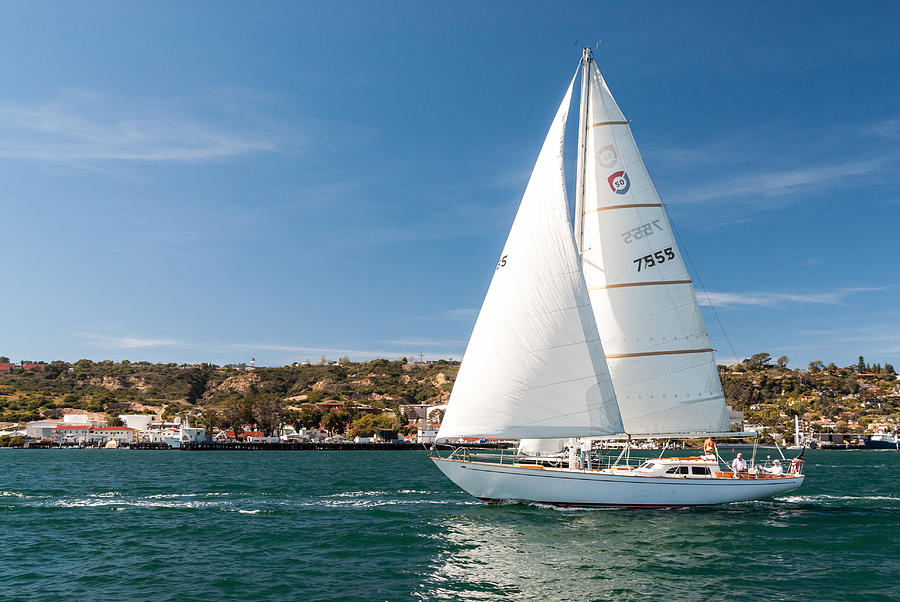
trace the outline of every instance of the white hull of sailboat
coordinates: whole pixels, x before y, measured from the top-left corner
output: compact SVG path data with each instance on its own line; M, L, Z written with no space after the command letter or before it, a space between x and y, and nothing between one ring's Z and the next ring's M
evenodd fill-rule
M450 479L471 495L485 502L521 501L563 506L586 507L675 507L708 505L767 498L801 487L804 476L763 479L732 479L728 478L684 479L601 473L590 471L555 469L539 469L432 457L438 468Z

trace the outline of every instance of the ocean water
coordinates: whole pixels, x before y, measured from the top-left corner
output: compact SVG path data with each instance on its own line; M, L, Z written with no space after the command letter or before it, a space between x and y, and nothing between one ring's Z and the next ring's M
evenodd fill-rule
M483 506L445 479L422 452L197 452L105 450L4 450L0 450L0 598L16 600L94 599L165 600L205 598L227 600L580 600L670 598L694 600L900 599L900 453L889 451L807 451L807 482L801 489L775 499L702 508L670 510L570 510L518 505Z

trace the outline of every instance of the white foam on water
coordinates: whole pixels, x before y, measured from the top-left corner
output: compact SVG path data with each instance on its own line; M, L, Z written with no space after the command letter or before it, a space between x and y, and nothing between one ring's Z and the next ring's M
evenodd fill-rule
M346 491L348 492L343 492L321 496L324 498L336 498L359 497L366 497L390 495L393 492L387 491Z
M0 497L11 497L24 498L29 497L24 494L20 492L14 491L6 491L0 490Z
M371 508L391 506L439 505L477 505L481 503L474 500L469 501L428 499L354 499L326 500L302 502L296 505L303 507L346 508Z
M43 507L71 508L108 507L116 509L137 508L179 508L188 509L214 507L218 507L229 502L209 501L189 501L146 499L131 499L97 496L93 497L59 500L37 504Z
M184 493L162 494L155 494L146 496L147 499L175 499L201 497L212 497L229 496L233 495L232 493L222 492L210 492L208 493Z
M779 501L795 503L811 503L827 501L900 501L900 497L896 496L875 495L871 496L847 496L849 495L840 496L824 494L816 495L800 495L786 496L775 498Z

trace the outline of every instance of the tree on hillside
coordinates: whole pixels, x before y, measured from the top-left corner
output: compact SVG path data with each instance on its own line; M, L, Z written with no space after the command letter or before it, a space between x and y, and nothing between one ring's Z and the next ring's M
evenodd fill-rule
M278 396L270 394L258 395L253 401L252 412L256 425L269 436L278 436L285 416L286 408L284 401Z
M396 417L392 414L385 413L381 414L367 414L356 420L352 424L349 433L350 437L369 437L375 434L376 429L380 428L384 429L389 428L394 428L397 424Z
M0 363L9 363L10 361L8 357L4 356L0 356Z
M815 360L809 363L809 373L816 373L821 372L824 368L824 363L819 360Z
M307 395L307 403L318 403L324 400L327 395L325 391L319 390L311 390Z
M306 406L301 409L298 414L295 422L295 426L302 428L314 429L319 427L322 421L324 414L320 409L314 406Z
M866 366L864 361L864 357L861 355L858 359L857 369L857 373L862 373L866 372Z
M223 419L219 412L210 408L202 409L199 419L201 426L207 430L207 433L211 434L214 428L222 426Z
M771 357L769 353L758 353L753 355L749 358L745 359L743 363L752 369L763 369L769 366L769 362L771 361Z
M254 424L253 406L252 401L245 397L234 397L226 403L223 412L224 424L237 434L243 431L243 426Z
M323 416L322 425L329 433L343 433L349 417L348 413L341 411L330 411Z
M776 360L776 363L780 369L787 369L787 366L789 362L789 358L788 357L783 355Z

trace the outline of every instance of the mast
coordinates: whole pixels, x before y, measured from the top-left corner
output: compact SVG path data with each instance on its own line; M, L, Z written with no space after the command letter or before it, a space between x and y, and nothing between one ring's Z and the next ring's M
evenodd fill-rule
M590 88L590 64L593 59L590 47L583 48L581 89L579 119L577 164L576 173L575 204L574 232L577 249L579 253L583 253L583 227L586 154L587 145L588 111Z

